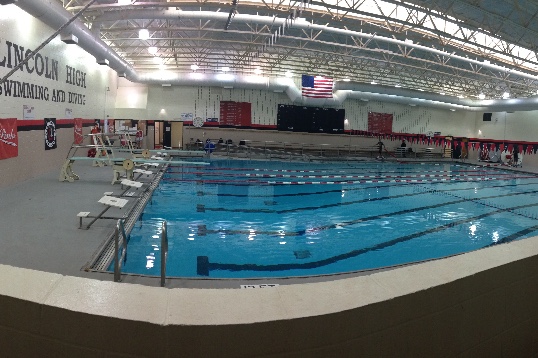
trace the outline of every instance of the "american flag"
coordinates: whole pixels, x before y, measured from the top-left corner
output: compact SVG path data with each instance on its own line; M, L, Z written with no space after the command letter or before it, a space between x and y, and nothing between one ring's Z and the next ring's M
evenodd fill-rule
M304 97L321 98L333 98L332 88L333 90L333 79L320 76L314 76L302 75L302 94Z

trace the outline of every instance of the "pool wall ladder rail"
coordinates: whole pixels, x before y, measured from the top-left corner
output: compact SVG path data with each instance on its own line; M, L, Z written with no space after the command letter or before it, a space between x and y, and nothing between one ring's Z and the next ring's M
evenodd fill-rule
M126 234L123 220L119 219L116 225L114 237L114 281L117 282L121 281L121 267L125 264L127 257L127 248L128 238ZM120 253L120 236L121 238L121 244L122 248Z
M114 282L121 282L121 270L127 259L127 245L130 237L126 235L123 219L119 219L116 225L114 239ZM166 266L168 254L167 222L165 220L162 224L161 239L161 264L160 283L161 287L164 287L166 282Z
M161 240L161 278L160 283L162 288L163 287L165 286L166 274L166 264L168 253L168 245L167 226L167 222L163 221L162 225Z

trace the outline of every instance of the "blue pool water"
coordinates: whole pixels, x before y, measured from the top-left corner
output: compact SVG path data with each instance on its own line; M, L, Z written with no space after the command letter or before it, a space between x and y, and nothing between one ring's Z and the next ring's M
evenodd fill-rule
M384 162L328 163L307 163L235 160L212 160L210 166L170 167L153 196L152 204L147 204L141 220L132 231L123 272L158 276L160 272L160 233L163 220L167 221L169 244L167 276L227 278L308 276L365 270L448 256L537 235L538 231L538 176L526 173L517 173L496 168L465 165L425 163L408 164Z

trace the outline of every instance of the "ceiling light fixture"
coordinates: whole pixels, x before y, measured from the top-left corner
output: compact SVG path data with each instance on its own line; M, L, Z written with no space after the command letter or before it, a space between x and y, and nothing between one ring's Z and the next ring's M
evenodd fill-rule
M222 66L221 71L226 72L230 71L230 68L226 66L224 67L223 68Z
M508 99L510 97L510 93L508 92L504 92L502 97L504 98L502 99Z
M485 94L481 93L478 95L478 98L482 100L485 99Z
M139 39L144 40L150 39L149 38L149 31L146 29L140 29L139 32Z
M293 77L293 73L289 71L286 71L285 76L289 78Z
M199 66L195 64L193 64L190 66L191 70L195 71L199 69Z
M262 73L262 71L260 67L257 67L254 71L254 73L258 75Z
M149 46L151 47L148 47L148 52L153 55L155 55L156 54L158 50L157 47L153 46Z

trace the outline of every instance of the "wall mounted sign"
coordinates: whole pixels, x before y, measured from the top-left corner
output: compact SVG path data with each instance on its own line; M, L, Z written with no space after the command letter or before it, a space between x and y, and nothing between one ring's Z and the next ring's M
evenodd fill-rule
M49 150L57 148L56 126L56 119L54 118L45 118L44 123L44 128L45 146L45 150Z

